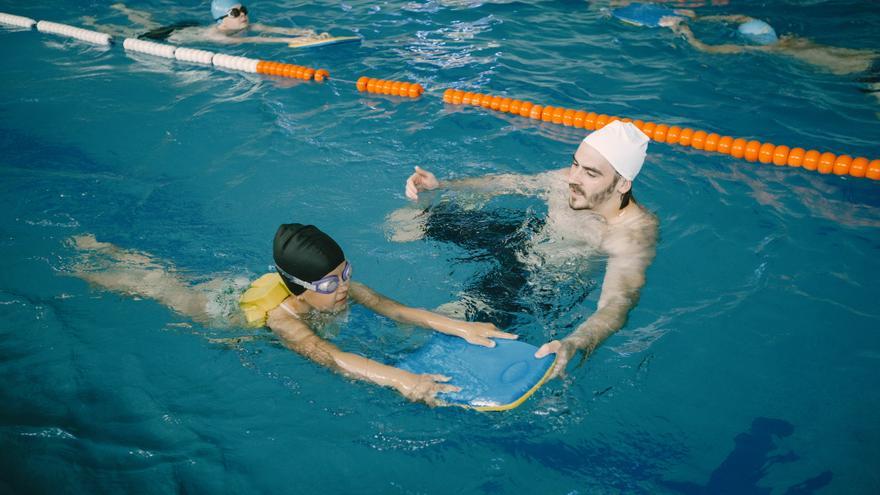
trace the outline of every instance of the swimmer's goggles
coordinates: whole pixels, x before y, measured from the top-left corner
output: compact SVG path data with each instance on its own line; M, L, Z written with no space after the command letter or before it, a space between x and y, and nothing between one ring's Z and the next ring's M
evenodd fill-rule
M339 277L335 275L329 275L317 281L309 283L298 278L286 272L276 265L276 269L283 277L292 282L309 290L322 294L331 294L336 291L342 281L350 280L352 268L350 263L347 260L341 275L341 282Z
M220 17L216 20L219 21L230 16L236 18L242 15L247 15L249 10L244 6L239 7L233 7L227 14Z

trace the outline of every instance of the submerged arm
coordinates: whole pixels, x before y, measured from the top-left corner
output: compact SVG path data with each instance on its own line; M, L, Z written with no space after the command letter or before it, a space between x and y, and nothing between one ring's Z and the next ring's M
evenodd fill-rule
M250 27L253 31L291 36L305 36L307 37L316 35L315 30L298 28L287 28L264 25L265 24L254 23L256 24L250 24Z
M670 27L675 33L684 37L690 45L699 50L707 53L720 54L732 54L745 52L748 49L757 49L761 46L744 46L732 44L710 45L704 43L695 37L690 27L683 23L678 23Z
M638 303L641 289L645 282L645 270L651 261L651 257L625 258L618 256L611 256L608 261L602 288L596 311L572 333L562 341L572 344L574 348L583 350L588 356L599 344L625 325L629 311Z
M656 222L651 216L649 220L637 231L631 231L616 239L609 239L607 248L609 255L601 292L597 306L597 310L572 333L560 341L554 341L544 345L536 354L538 358L550 353L557 353L557 363L552 375L559 375L564 371L568 361L577 350L583 351L585 357L589 356L602 342L625 325L629 311L638 303L641 289L645 283L645 272L653 259L656 241Z
M754 20L754 19L748 16L742 15L714 15L710 16L704 16L696 17L695 20L700 21L715 22L719 22L744 23Z
M351 297L359 303L382 315L399 322L432 329L441 333L459 337L472 344L494 347L495 343L490 338L497 338L516 339L516 335L500 331L491 323L470 322L454 319L422 309L405 306L376 292L364 285L356 282L352 282L350 288Z
M224 42L233 44L236 43L240 44L245 43L282 43L287 44L296 43L300 43L305 40L311 39L311 37L299 37L295 38L281 37L257 36L227 36Z
M425 374L419 375L374 361L359 355L342 351L333 344L319 337L302 321L289 315L281 306L269 312L267 324L279 337L287 348L319 364L348 377L395 389L410 400L421 401L431 404L436 404L435 394L442 392L459 391L458 387L442 383L450 379L441 375Z
M724 54L741 53L749 51L769 51L773 49L771 45L735 45L731 44L717 45L708 45L699 40L689 26L681 21L668 27L675 33L682 36L690 45L698 50L708 53Z

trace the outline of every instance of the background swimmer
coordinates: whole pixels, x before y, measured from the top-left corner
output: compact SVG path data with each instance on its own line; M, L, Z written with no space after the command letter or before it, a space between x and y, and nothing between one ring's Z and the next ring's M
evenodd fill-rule
M792 34L778 36L768 23L743 15L721 15L699 16L692 10L672 9L651 3L631 3L626 6L612 9L611 14L622 21L648 27L666 27L686 39L691 46L706 53L721 54L738 54L748 52L761 52L785 55L838 75L854 74L869 71L877 58L877 53L872 50L825 46ZM689 24L691 22L709 22L738 25L738 33L744 42L740 44L721 44L713 45L705 43L695 36Z
M324 40L331 38L329 33L317 33L312 29L284 28L250 22L249 9L242 3L232 0L214 0L211 4L211 13L214 24L208 25L199 21L190 20L182 21L168 25L163 25L155 21L150 13L133 9L121 3L113 4L111 8L125 15L128 20L138 27L122 26L113 26L97 22L94 17L83 17L83 23L100 31L123 37L132 37L183 44L205 42L224 44L257 43L283 43L296 47L305 42ZM261 33L257 35L248 35L249 32Z
M398 322L420 326L464 339L469 343L491 347L495 345L491 338L515 339L516 335L499 331L493 324L456 320L424 310L404 306L352 280L352 266L336 242L313 225L285 224L279 227L273 243L273 256L277 271L290 295L267 314L267 325L288 348L315 362L349 377L393 388L410 400L437 404L437 393L459 391L445 376L434 374L416 374L344 351L315 333L314 327L328 317L345 309L351 300ZM153 299L196 321L207 324L242 325L243 321L235 300L229 297L239 295L246 284L231 282L226 278L217 278L203 284L194 285L168 264L143 253L121 249L111 244L99 242L91 235L73 237L72 242L84 258L75 268L75 275L107 290Z

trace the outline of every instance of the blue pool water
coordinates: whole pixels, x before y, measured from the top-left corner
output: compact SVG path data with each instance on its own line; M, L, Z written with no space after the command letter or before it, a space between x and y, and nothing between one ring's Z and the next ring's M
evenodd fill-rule
M552 382L514 412L490 414L410 404L391 391L348 381L287 351L267 332L212 329L192 323L157 303L102 291L68 275L75 256L66 239L84 233L170 261L188 276L254 277L271 263L270 240L279 222L316 223L341 242L360 281L406 304L432 308L455 299L500 260L446 241L390 242L384 217L404 205L403 182L416 163L448 178L499 172L534 173L567 165L583 131L442 103L439 90L451 87L851 154L880 157L880 103L859 78L829 74L797 61L765 54L722 56L699 53L665 30L640 29L611 21L597 5L581 2L289 2L274 0L251 5L258 21L364 36L363 44L296 52L280 45L229 47L224 52L329 69L336 82L303 83L177 63L20 30L0 29L4 61L0 87L0 484L1 493L877 493L880 489L880 391L876 388L880 357L880 196L877 182L761 165L654 143L634 193L661 221L661 241L642 296L627 325L566 379ZM822 44L859 48L880 47L880 10L873 2L792 0L703 7L701 13L747 13ZM560 278L540 316L518 320L513 329L534 345L564 334L594 310L602 277L601 264L576 284ZM126 21L102 2L0 2L0 11L75 25L86 14L107 25ZM358 94L348 82L362 75L416 81L434 91L415 101ZM129 4L155 13L160 22L207 17L207 3L151 0ZM483 207L503 220L526 222L542 215L540 202L500 198ZM354 309L337 331L392 336L395 326ZM215 340L232 336L255 337L233 345ZM406 335L388 345L393 353L406 346Z

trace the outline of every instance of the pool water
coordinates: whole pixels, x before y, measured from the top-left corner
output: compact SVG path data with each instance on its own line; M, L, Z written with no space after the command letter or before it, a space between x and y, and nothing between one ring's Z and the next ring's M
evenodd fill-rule
M339 240L362 283L409 305L431 308L462 298L487 274L504 272L504 256L454 240L391 241L385 216L407 204L402 185L415 164L446 178L498 173L530 174L566 166L584 131L442 102L447 86L872 158L880 157L880 103L861 77L828 74L796 60L765 54L722 56L699 53L666 30L640 29L613 21L595 4L580 2L286 2L274 0L248 6L258 21L363 36L363 43L302 51L271 45L220 48L227 53L329 69L332 79L327 84L305 83L173 62L15 29L0 29L5 60L0 85L0 399L0 490L4 493L802 493L877 493L880 489L879 391L880 187L875 181L762 165L655 142L633 192L660 219L661 239L642 296L627 324L585 362L511 412L491 414L411 404L392 391L346 380L288 351L267 331L207 328L151 301L103 291L69 275L76 254L66 240L90 232L100 240L153 254L194 279L256 277L271 264L271 236L281 222L315 223ZM703 14L743 13L828 46L880 47L880 10L871 2L746 2L699 8ZM579 278L552 277L519 307L543 309L504 321L534 345L565 334L595 310L603 272L601 260ZM0 2L0 11L75 25L87 14L100 23L122 25L125 19L103 2ZM396 356L416 335L385 320L354 309L333 331L359 339L372 334ZM503 197L481 205L489 232L501 225L540 221L545 210L539 200ZM349 82L363 76L422 82L430 91L417 101L358 93ZM208 16L206 3L150 0L129 3L166 23Z

